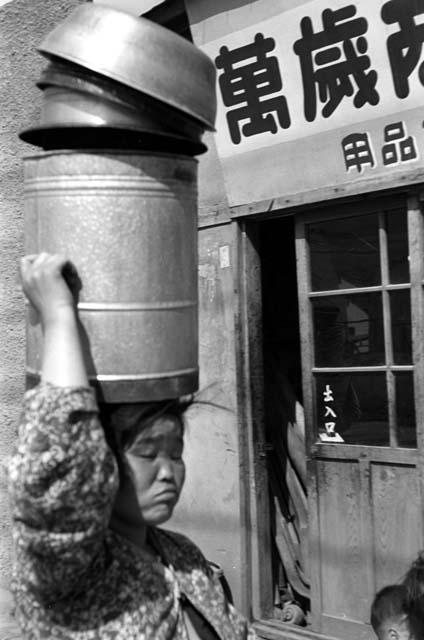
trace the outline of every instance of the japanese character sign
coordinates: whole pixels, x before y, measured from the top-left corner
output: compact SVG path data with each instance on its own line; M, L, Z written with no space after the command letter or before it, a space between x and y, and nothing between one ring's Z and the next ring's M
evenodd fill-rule
M223 170L229 205L269 203L279 197L291 204L317 201L317 194L324 199L340 196L339 184L345 196L358 191L358 183L370 184L375 177L380 187L400 185L422 174L424 141L424 0L302 0L271 3L267 0L240 0L235 7L227 7L225 0L209 0L207 17L196 0L185 0L194 39L216 64L218 109L216 143Z
M324 429L321 429L319 435L319 440L322 442L328 442L337 443L343 442L343 439L336 430L337 418L337 414L334 405L335 400L331 386L327 384L323 392L324 410Z
M419 156L417 151L415 137L407 135L405 123L402 121L387 124L384 128L384 143L381 150L383 166L388 166L415 161ZM352 169L356 169L359 173L363 171L366 166L374 167L376 164L369 134L367 133L353 133L345 137L342 141L342 146L347 173Z
M361 172L366 165L375 166L374 156L369 139L368 133L354 133L347 136L342 140L342 144L346 168L347 171L353 168Z
M322 114L325 118L331 116L343 98L353 96L353 103L356 108L360 108L367 102L372 105L378 104L379 96L376 90L377 72L370 69L371 63L369 57L366 53L368 46L364 35L367 31L367 21L363 18L355 17L356 9L353 4L337 10L325 9L322 14L323 30L314 33L311 18L303 17L300 26L302 37L295 42L294 49L300 60L303 85L305 118L308 122L315 120L317 109L317 96L323 105Z
M303 16L299 23L300 37L293 43L293 51L297 55L302 86L304 115L306 122L312 122L317 118L319 102L322 106L320 114L323 118L329 118L334 114L343 100L349 99L354 108L360 109L366 105L377 106L381 100L378 90L378 72L373 68L368 49L368 20L358 14L356 4L347 4L337 9L327 8L321 12L322 29L315 29L311 16ZM278 129L288 129L291 125L288 101L283 92L282 64L278 57L271 54L276 48L276 40L258 31L253 39L242 46L231 48L223 45L215 61L219 73L219 83L223 104L227 107L226 116L231 139L234 144L240 144L242 137L256 136L266 132L277 133ZM394 91L398 97L405 98L409 93L408 78L418 65L419 80L424 86L424 61L419 64L424 36L424 24L416 25L415 18L424 13L424 0L389 0L381 7L381 19L387 24L398 24L399 30L387 37L387 54L393 78ZM374 164L370 147L365 135L354 134L355 138L348 143L361 154L362 143L367 147L367 161L355 165L360 171L363 164Z
M384 129L384 139L385 143L382 149L383 163L386 166L392 165L401 162L408 162L414 160L418 157L414 138L411 136L407 136L405 124L401 121L387 125Z
M227 111L227 120L232 141L238 145L241 140L241 135L248 136L256 135L266 131L276 133L279 127L286 128L290 126L290 118L285 97L277 94L282 90L282 82L277 57L267 55L275 48L275 41L271 38L264 38L263 34L257 33L253 42L231 51L225 46L220 49L220 54L215 61L217 68L224 70L218 79L224 103L227 107L238 107ZM263 96L273 96L262 100ZM240 128L242 121L247 122Z
M406 98L409 94L409 76L417 69L420 82L424 85L424 61L419 64L424 40L424 24L417 24L416 18L424 13L424 0L390 0L383 5L381 13L383 21L387 24L398 24L399 30L387 38L387 47L396 95L400 98Z

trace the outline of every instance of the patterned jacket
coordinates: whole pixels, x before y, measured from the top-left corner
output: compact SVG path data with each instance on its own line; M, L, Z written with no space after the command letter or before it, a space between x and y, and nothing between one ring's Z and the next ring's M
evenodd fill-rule
M26 393L16 450L9 463L9 485L12 507L15 560L12 587L15 596L18 621L26 640L171 640L188 640L181 603L188 600L213 628L221 640L255 639L255 634L243 617L226 601L220 584L199 549L183 535L156 528L149 533L162 551L167 563L156 560L110 529L108 525L119 480L115 459L108 447L99 421L93 392L87 388L61 388L44 383Z

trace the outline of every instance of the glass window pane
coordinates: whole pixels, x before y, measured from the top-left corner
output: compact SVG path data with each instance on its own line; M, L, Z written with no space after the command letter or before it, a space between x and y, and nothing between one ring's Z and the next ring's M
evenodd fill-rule
M385 363L382 299L380 293L328 296L312 299L315 356L315 366L327 367L332 366L365 366L380 365Z
M413 377L413 372L395 373L396 393L397 427L398 441L399 446L406 447L417 447L416 430L415 407L414 400Z
M379 446L389 446L388 403L385 375L378 373L366 373L349 374L342 373L338 374L316 374L316 400L319 434L326 434L326 441L332 441L331 430L340 437L334 436L334 442L338 440L350 444L357 444Z
M395 364L412 364L412 349L411 326L411 317L410 294L410 290L403 290L401 291L394 291L390 292L391 321L392 326L393 355Z
M312 291L321 291L377 285L381 283L379 252L378 229L378 214L367 215L308 224L308 235L310 254Z
M389 277L390 283L395 284L409 282L410 280L408 252L408 243L407 220L406 211L395 211L386 214L387 243L389 263Z

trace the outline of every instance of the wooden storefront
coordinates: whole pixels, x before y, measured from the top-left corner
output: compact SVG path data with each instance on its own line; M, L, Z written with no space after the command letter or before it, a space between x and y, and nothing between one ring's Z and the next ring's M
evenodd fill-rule
M423 545L424 365L423 255L424 143L421 105L424 89L421 77L424 8L413 2L390 0L343 2L339 0L191 0L163 3L149 15L189 36L216 61L218 76L218 118L216 135L208 138L209 153L200 160L200 288L201 365L206 386L223 366L223 405L234 391L238 396L232 426L238 433L237 457L230 459L239 478L239 496L230 503L237 516L227 540L234 561L223 564L236 592L236 600L255 623L260 636L269 640L326 638L372 640L368 609L377 589L399 580ZM306 615L301 625L286 620L287 605L292 597ZM252 99L253 88L257 93L254 111L241 111ZM228 347L234 350L234 370L228 359ZM212 296L217 286L223 286L220 298Z
M378 589L399 580L423 544L423 432L423 355L423 214L416 188L386 195L328 203L281 217L240 222L240 280L243 284L240 352L248 351L248 366L241 369L245 404L252 409L244 417L254 457L250 459L254 487L251 497L256 533L251 543L253 613L263 638L331 637L343 639L374 638L368 623L371 600ZM290 544L282 545L281 536L296 536L292 548L295 562L303 562L310 605L307 630L300 628L283 629L276 592L275 557L284 564ZM304 418L305 432L307 511L303 513L290 463L290 444ZM289 497L288 505L275 489L275 467ZM336 421L337 437L327 436L321 441L325 423ZM296 357L301 371L302 389L299 393ZM280 383L280 398L269 390ZM297 283L297 294L290 285L288 277ZM289 583L300 584L287 573ZM375 265L370 269L370 255Z

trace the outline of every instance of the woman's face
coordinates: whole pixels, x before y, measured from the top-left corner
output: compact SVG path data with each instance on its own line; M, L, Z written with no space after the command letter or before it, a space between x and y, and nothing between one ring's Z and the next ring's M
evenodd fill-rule
M132 480L133 489L141 518L146 525L158 525L169 519L178 500L182 489L185 477L185 466L182 458L183 450L183 427L179 419L171 415L163 415L149 426L142 430L125 455Z

